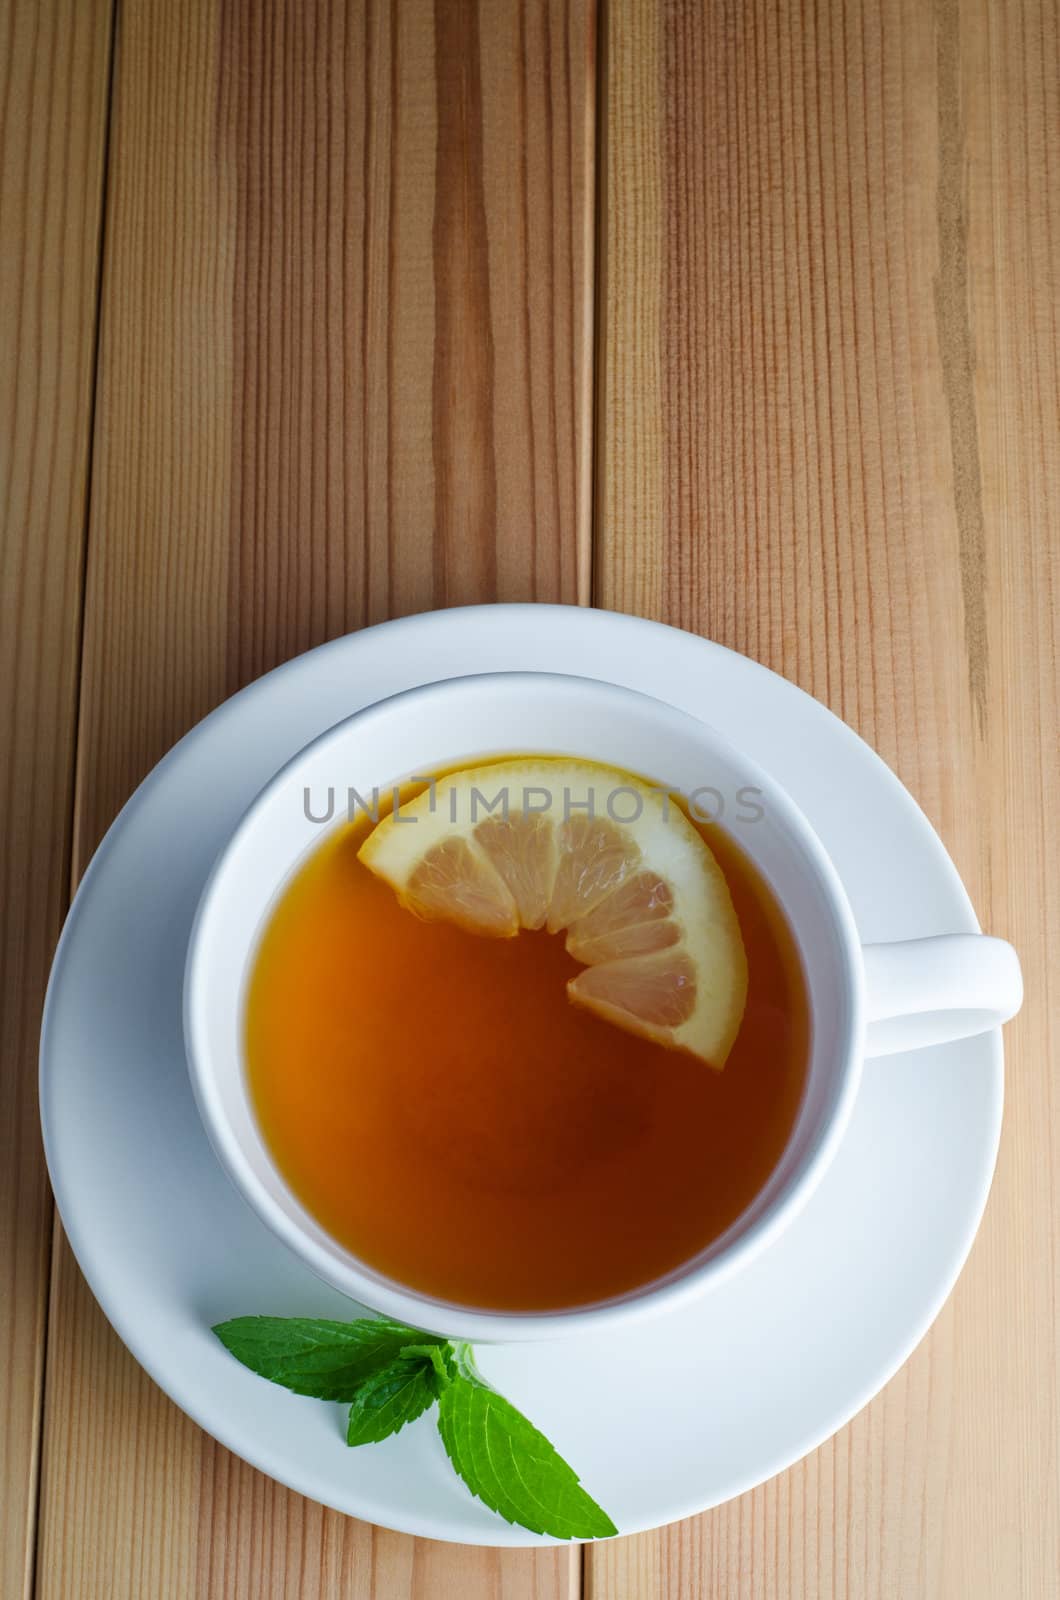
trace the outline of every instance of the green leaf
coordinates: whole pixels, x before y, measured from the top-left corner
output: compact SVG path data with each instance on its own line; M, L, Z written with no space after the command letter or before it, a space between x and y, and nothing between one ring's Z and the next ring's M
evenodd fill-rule
M424 1356L429 1359L434 1369L437 1380L438 1391L452 1380L454 1369L454 1357L452 1344L447 1341L438 1343L408 1345L402 1348L401 1356Z
M404 1347L414 1344L427 1348L447 1342L382 1318L342 1322L318 1319L253 1316L236 1318L217 1325L212 1329L231 1354L254 1372L301 1395L328 1400L353 1402L363 1382L396 1359Z
M360 1387L350 1409L346 1444L354 1446L377 1442L397 1432L407 1423L414 1420L433 1404L439 1392L437 1375L431 1359L421 1354L400 1356L364 1381Z
M577 1475L542 1434L521 1413L482 1379L475 1368L469 1345L454 1346L454 1375L440 1393L438 1427L452 1465L472 1493L510 1522L553 1537L586 1539L617 1534L613 1521L581 1486Z

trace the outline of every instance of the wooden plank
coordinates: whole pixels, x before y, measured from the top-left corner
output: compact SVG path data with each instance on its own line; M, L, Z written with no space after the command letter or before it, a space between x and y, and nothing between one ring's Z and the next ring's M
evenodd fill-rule
M980 619L979 672L973 680L983 709L973 780L979 816L979 880L984 920L1008 933L1022 953L1027 998L1023 1013L1007 1032L1006 1121L994 1194L957 1310L967 1327L955 1350L952 1455L956 1490L947 1498L944 1554L953 1595L1016 1594L1034 1600L1055 1594L1060 1564L1060 1383L1057 1370L1060 1225L1055 1198L1060 1161L1060 1120L1054 1074L1060 1040L1060 861L1055 824L1060 790L1060 189L1060 10L1055 0L966 0L959 9L948 0L939 50L940 138L947 181L940 200L939 316L961 539L961 578L968 610ZM946 301L967 306L967 333Z
M1029 1002L1007 1035L1008 1099L1001 1162L983 1232L958 1288L931 1335L883 1394L834 1440L772 1483L700 1519L588 1552L589 1595L923 1600L1046 1600L1060 1571L1055 1344L1058 1232L1054 1194L1060 1137L1052 1077L1060 990L1060 868L1052 823L1058 795L1058 348L1060 112L1056 5L1040 0L848 3L631 0L609 8L604 123L607 207L600 367L597 583L600 603L676 621L757 657L819 696L877 746L927 808L963 873L986 926L1015 940L1025 959Z
M121 8L115 88L77 798L76 865L80 868L126 794L177 736L228 692L279 660L351 627L398 613L471 599L586 599L590 473L594 18L590 0L483 3L371 0L348 6L128 0ZM300 1500L230 1457L186 1420L139 1371L97 1311L65 1247L57 1258L50 1323L39 1595L45 1600L317 1595L566 1597L578 1583L578 1554L455 1550L385 1535Z
M51 1208L40 1145L36 1089L37 1044L45 982L67 899L83 563L111 21L109 0L0 0L0 718L0 1357L0 1593L12 1600L28 1592L32 1579L47 1277L51 1242Z

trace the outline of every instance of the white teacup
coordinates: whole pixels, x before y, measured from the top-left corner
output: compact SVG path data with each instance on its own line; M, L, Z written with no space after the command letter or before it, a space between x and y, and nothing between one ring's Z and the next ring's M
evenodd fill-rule
M857 1091L863 1059L962 1037L998 1026L1017 1012L1023 995L1019 963L1011 945L985 936L959 934L862 947L837 871L810 825L778 784L709 726L651 697L594 680L534 673L464 676L415 689L364 709L312 742L279 772L252 804L211 872L191 934L185 982L185 1033L192 1081L203 1121L223 1167L261 1219L325 1280L359 1303L416 1326L471 1340L529 1340L609 1328L704 1292L779 1236L818 1183L843 1135ZM668 1276L612 1301L563 1311L523 1313L472 1310L433 1298L378 1274L332 1238L298 1201L275 1166L256 1123L243 1061L243 1023L247 983L260 934L282 887L324 833L317 818L330 789L335 794L335 826L344 819L348 787L366 795L409 777L521 752L574 755L628 770L688 796L697 791L712 815L727 802L723 826L738 809L747 820L732 823L741 846L765 876L786 913L801 954L811 1011L811 1056L802 1105L779 1165L743 1215L702 1253ZM757 792L751 805L736 803L749 789Z

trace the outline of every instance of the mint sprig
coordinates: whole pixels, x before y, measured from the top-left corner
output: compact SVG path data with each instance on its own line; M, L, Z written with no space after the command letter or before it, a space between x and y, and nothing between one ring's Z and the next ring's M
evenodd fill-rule
M301 1395L350 1404L346 1441L352 1446L378 1442L415 1420L438 1402L438 1428L450 1462L472 1494L508 1521L557 1538L588 1539L616 1534L616 1525L581 1485L575 1472L534 1425L479 1375L470 1344L453 1342L380 1318L341 1322L313 1319L250 1316L219 1323L213 1330L231 1354L254 1372Z

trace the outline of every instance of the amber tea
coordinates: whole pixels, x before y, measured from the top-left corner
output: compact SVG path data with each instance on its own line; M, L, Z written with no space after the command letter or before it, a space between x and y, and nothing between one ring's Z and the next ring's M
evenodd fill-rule
M498 939L416 915L357 857L373 823L367 816L329 833L288 884L265 930L252 971L246 1014L246 1047L251 1094L266 1142L290 1189L329 1232L367 1265L421 1294L488 1310L564 1309L616 1297L656 1280L695 1256L739 1217L767 1181L794 1127L809 1055L809 1008L800 961L790 929L769 887L733 836L714 825L698 829L724 874L746 952L746 1003L724 1070L716 1071L694 1055L637 1035L567 998L567 982L585 969L566 950L564 936L541 928Z

